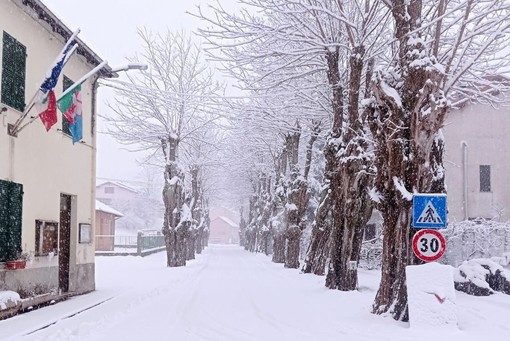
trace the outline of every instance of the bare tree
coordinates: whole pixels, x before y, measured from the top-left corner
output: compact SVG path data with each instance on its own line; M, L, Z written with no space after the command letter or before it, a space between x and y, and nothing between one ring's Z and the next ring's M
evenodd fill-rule
M143 43L144 52L135 58L136 62L141 60L149 64L149 70L142 72L142 77L130 77L128 82L110 82L110 86L116 87L122 97L112 108L116 116L107 118L112 127L110 132L122 143L135 145L140 149L149 150L155 155L162 152L165 182L163 192L163 200L165 207L163 230L167 248L167 265L171 267L186 265L186 237L192 224L191 199L185 197L184 182L184 170L179 163L181 146L188 141L200 138L200 132L207 128L209 124L217 118L216 101L223 87L215 82L212 70L203 60L200 47L191 41L190 36L183 32L174 33L168 32L164 35L156 35L146 30L140 30L139 35Z

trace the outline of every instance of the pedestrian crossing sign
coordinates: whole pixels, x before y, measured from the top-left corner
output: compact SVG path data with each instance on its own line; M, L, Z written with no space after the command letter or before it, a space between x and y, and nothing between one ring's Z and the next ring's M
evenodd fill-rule
M447 211L446 206L446 201L447 197L446 194L413 194L413 228L422 228L441 229L446 228L447 217L446 216Z

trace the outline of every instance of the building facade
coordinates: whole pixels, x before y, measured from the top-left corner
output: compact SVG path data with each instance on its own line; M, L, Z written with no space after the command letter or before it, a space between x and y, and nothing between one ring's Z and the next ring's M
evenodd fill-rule
M96 190L96 198L100 201L108 205L115 205L122 206L134 202L140 194L137 190L126 185L118 182L107 181L97 185Z
M234 222L228 218L223 216L217 216L211 220L209 230L210 230L209 239L209 243L214 244L239 244L239 226Z
M95 223L95 251L114 251L115 247L115 225L117 219L123 217L123 214L116 210L101 202L96 199L95 206L96 204Z
M498 109L486 104L469 104L458 110L452 111L447 118L444 129L445 149L444 163L446 171L446 179L448 199L448 218L450 222L482 218L507 222L510 218L510 183L507 177L507 172L510 168L510 159L506 155L506 151L510 150L510 108L503 106Z
M48 291L71 292L79 293L95 290L94 267L94 238L96 143L95 108L96 76L82 83L83 137L81 141L73 145L65 120L59 112L56 124L47 132L38 118L13 137L8 128L18 120L72 33L61 21L38 0L0 0L0 63L1 67L0 136L0 201L3 211L11 211L11 218L19 215L19 219L0 218L0 290ZM64 67L55 90L57 98L68 84L76 81L103 61L78 38L78 48ZM1 266L20 251L30 256L25 269L10 271ZM111 77L111 68L105 67L99 75ZM37 116L38 112L34 107L28 116Z

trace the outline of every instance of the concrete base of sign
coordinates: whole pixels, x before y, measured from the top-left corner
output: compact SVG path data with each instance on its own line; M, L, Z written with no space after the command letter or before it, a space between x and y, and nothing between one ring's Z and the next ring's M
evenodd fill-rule
M453 267L433 262L428 264L409 266L406 267L407 284L409 315L409 320L411 328L423 328L444 326L457 328L456 296L455 296Z

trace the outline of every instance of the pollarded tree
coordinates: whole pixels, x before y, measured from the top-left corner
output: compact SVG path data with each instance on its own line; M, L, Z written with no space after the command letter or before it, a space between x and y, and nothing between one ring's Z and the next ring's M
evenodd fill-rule
M510 5L509 1L463 0L450 1L444 0L384 0L391 13L395 38L387 54L393 56L376 72L372 81L373 101L368 106L370 126L375 142L375 164L377 168L373 197L383 218L383 258L381 283L373 306L373 312L378 314L388 312L397 320L408 320L405 266L417 263L410 246L415 231L411 227L411 210L413 193L445 193L443 159L443 140L441 130L450 107L460 101L473 100L498 101L497 95L508 92L508 83L493 75L508 67L509 61L500 51L508 47L508 36L510 32Z
M191 211L186 209L184 192L184 171L179 162L179 150L183 142L198 138L201 130L206 129L216 117L215 102L223 87L214 81L212 69L204 62L200 47L193 42L190 36L183 32L174 33L169 31L164 35L156 35L146 30L140 30L139 35L142 40L144 52L134 60L146 62L150 68L139 77L130 77L129 82L110 82L110 85L116 88L121 97L116 104L111 106L116 115L106 118L111 125L111 132L121 143L135 145L141 150L149 150L154 154L163 153L164 179L163 200L165 207L163 230L167 249L167 265L171 267L186 265L185 242L191 219Z

